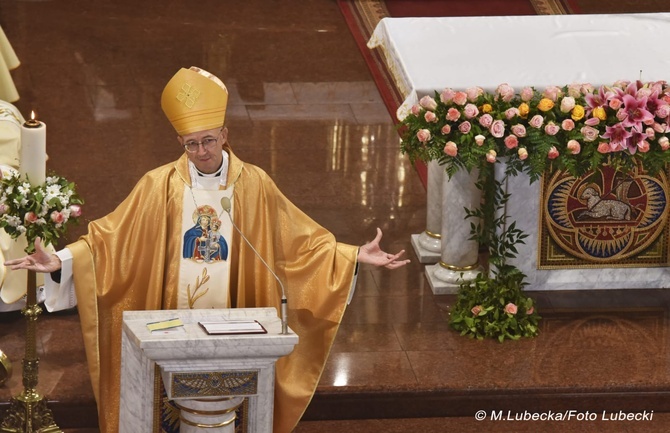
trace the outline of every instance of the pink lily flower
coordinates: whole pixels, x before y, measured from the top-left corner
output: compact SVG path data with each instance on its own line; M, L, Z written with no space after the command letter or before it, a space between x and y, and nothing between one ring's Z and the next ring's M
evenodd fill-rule
M606 126L606 132L601 136L604 138L609 138L611 151L621 151L628 148L627 143L628 138L632 137L632 132L628 130L624 127L622 123L617 123L614 127Z
M623 109L625 116L622 120L623 127L632 127L639 131L643 131L644 129L642 123L646 121L653 120L654 117L652 113L647 110L647 96L639 100L630 95L624 95L623 98L624 105Z

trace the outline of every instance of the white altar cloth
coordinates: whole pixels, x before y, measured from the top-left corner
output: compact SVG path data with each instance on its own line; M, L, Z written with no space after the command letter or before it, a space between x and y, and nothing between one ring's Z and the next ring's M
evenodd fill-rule
M575 83L589 83L595 86L611 84L619 80L637 80L647 81L668 80L670 76L670 60L663 42L670 39L670 13L646 14L473 17L412 18L385 18L378 24L367 46L381 50L399 91L406 99L398 110L398 119L404 119L412 106L424 95L432 95L448 87L461 91L475 85L491 92L504 82L511 85L517 92L527 85L541 90L550 85L560 86ZM670 267L537 270L537 238L539 215L539 181L530 186L527 177L519 176L508 181L507 188L512 194L507 206L509 222L516 221L518 227L530 236L520 248L518 257L509 262L526 274L530 290L657 288L670 288ZM434 293L455 293L455 286L434 279L434 269L428 267L426 271ZM452 232L469 231L469 221L465 220L462 226L451 225ZM498 178L502 180L501 167L497 163Z
M411 106L422 96L449 87L460 90L475 86L491 91L504 82L518 90L525 86L532 86L541 89L549 85L561 86L573 83L610 84L621 79L651 81L668 79L670 64L665 41L670 40L670 13L652 13L648 14L510 16L485 17L385 18L380 21L367 45L371 48L380 48L401 94L406 98L398 111L398 118L403 119Z

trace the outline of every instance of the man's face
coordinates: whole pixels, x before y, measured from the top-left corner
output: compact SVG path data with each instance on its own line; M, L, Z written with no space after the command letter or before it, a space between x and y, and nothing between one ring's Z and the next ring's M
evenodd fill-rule
M209 174L214 173L220 168L222 161L222 146L225 142L227 138L227 128L216 128L214 129L196 132L178 137L179 142L183 146L189 143L193 146L195 151L191 152L187 151L186 153L189 159L193 162L197 169L203 173ZM213 139L216 140L210 147L206 147L203 143Z

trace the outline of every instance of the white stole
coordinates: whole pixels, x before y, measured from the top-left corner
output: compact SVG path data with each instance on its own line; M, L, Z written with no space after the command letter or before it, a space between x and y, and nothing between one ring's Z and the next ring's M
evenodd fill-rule
M230 217L233 214L233 187L218 190L192 189L185 184L182 221L179 280L178 300L177 304L178 308L228 308L230 303L229 291L230 277L230 259L232 252L232 233L233 227L229 216L223 209L221 201L226 196L231 202Z

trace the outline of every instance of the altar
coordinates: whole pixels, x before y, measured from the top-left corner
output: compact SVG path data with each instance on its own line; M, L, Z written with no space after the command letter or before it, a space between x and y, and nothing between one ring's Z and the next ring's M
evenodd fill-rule
M447 87L462 91L475 87L491 93L504 83L519 91L524 87L543 88L589 82L592 86L609 85L621 80L652 82L668 79L669 61L660 42L670 36L670 13L649 14L528 16L436 18L385 18L380 22L368 44L370 48L380 50L398 89L405 99L397 111L398 120L404 120L426 95L439 99L438 94ZM580 262L573 267L557 265L560 261L545 250L553 248L541 243L546 202L541 202L541 182L531 184L525 175L506 179L506 189L512 196L506 207L510 222L514 221L530 236L519 249L519 255L511 263L528 276L529 290L639 288L666 288L668 237L667 228L654 234L655 244L647 243L655 260L620 261L611 266L604 260ZM470 222L462 209L481 199L474 185L475 177L449 179L434 161L428 167L428 194L426 231L413 237L412 242L420 261L427 264L426 275L434 293L455 293L460 281L473 278L486 267L477 261L478 245L469 239ZM666 183L658 181L661 207L665 210ZM543 261L538 252L541 248L549 259ZM502 164L497 168L498 178L502 180Z

